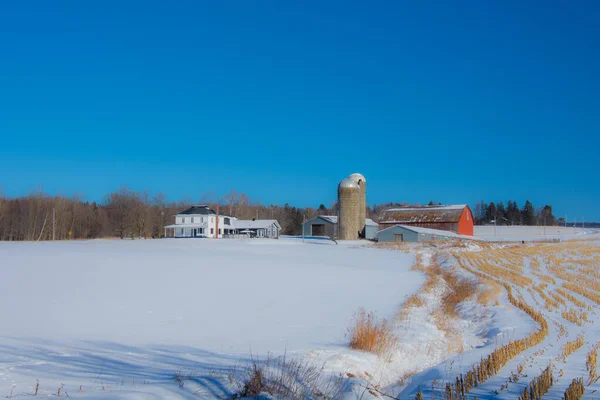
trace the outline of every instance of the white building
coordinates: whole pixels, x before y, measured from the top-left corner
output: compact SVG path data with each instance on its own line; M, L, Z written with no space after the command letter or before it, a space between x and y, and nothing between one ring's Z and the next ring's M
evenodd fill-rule
M279 238L279 234L281 227L277 220L237 220L235 223L237 233L242 234L248 234L252 237L265 238L271 238L275 239Z
M237 218L224 215L219 215L209 207L205 205L195 205L175 215L175 224L165 226L165 236L171 236L177 238L186 238L190 237L207 238L239 237L239 235L246 237L271 238L278 238L281 227L277 220L237 220ZM172 230L172 234L167 235L167 230Z
M224 234L231 234L235 233L235 226L236 218L223 215L218 216L214 210L205 205L195 205L175 215L175 224L164 227L166 233L167 229L173 229L173 237L179 238L190 237L222 238Z

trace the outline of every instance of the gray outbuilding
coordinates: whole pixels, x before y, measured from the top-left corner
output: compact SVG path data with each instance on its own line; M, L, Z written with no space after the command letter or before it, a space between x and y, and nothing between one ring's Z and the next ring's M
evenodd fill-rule
M375 222L370 219L366 219L365 234L365 238L367 239L374 240L377 238L378 226L379 224Z
M304 236L314 236L333 237L337 237L337 228L338 216L317 216L303 223L303 232Z
M303 234L306 236L318 236L338 238L338 216L317 216L303 223ZM375 240L377 236L378 224L370 219L366 219L365 239Z
M452 232L440 230L403 225L395 225L393 226L382 230L377 233L377 240L380 242L420 242L442 240L447 240L461 238L462 236Z

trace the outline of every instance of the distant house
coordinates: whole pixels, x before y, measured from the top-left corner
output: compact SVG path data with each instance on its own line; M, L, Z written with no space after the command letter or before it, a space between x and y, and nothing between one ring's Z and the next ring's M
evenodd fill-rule
M473 236L474 224L472 212L467 205L449 205L445 206L431 206L417 207L395 208L383 211L379 223L379 229L383 230L396 225L401 225L448 231L463 235Z
M377 242L419 242L456 239L462 237L462 236L456 233L449 231L425 228L415 226L399 225L394 225L382 230L377 233Z
M235 226L236 218L223 215L217 216L217 213L206 205L194 205L176 214L175 219L175 224L169 225L164 227L166 236L167 230L172 230L172 237L180 238L191 237L222 238L224 234L230 234L235 232Z
M337 238L338 226L338 216L317 216L303 223L303 234L306 236L320 236ZM370 219L366 219L365 237L368 239L375 239L377 234L378 224Z
M281 227L277 220L237 220L235 224L237 234L247 234L252 237L263 238L271 238L275 239L279 238Z
M177 238L213 238L236 237L242 235L248 237L271 238L278 238L281 228L277 220L238 220L237 218L224 215L219 215L212 209L205 205L194 205L176 214L175 219L175 224L165 226L165 236L171 236ZM171 234L167 235L168 230Z

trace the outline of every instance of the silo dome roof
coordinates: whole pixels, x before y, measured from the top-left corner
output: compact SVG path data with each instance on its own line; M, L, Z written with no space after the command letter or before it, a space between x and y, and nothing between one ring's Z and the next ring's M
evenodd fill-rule
M351 179L356 182L362 181L366 183L366 179L365 178L362 174L358 173L354 173L348 176L350 177L347 178Z
M353 188L360 189L360 188L356 181L350 178L346 178L339 183L339 188Z

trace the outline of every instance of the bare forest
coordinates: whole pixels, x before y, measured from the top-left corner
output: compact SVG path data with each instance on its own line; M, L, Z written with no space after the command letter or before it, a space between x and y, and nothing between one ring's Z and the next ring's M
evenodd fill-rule
M105 196L102 202L85 201L78 197L50 196L41 192L36 192L24 197L10 198L0 195L0 240L9 241L26 241L53 240L85 239L113 237L120 238L159 238L164 236L163 226L174 223L174 214L193 204L206 204L215 210L219 207L220 213L242 219L277 219L282 227L282 235L300 235L302 221L318 215L331 214L335 211L322 205L317 208L299 208L288 205L272 205L266 206L250 199L247 195L233 191L216 200L204 197L204 201L197 202L189 200L169 201L166 195L162 193L152 195L145 191L137 192L124 187Z

